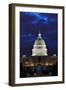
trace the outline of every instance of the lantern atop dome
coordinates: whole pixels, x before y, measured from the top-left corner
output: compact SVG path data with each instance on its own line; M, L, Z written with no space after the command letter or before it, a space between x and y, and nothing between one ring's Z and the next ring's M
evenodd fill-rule
M38 37L39 38L41 38L41 34L39 30Z

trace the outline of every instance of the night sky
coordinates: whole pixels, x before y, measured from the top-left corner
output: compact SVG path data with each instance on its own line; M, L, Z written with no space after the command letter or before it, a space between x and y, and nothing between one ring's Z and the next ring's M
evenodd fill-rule
M20 57L22 57L22 55L31 56L32 55L32 51L33 45L38 35L39 30L40 31L42 35L42 38L45 40L46 46L48 50L48 55L51 55L56 54L57 55L58 44L57 40L58 40L57 34L58 36L58 15L56 14L47 13L43 13L29 12L20 12Z

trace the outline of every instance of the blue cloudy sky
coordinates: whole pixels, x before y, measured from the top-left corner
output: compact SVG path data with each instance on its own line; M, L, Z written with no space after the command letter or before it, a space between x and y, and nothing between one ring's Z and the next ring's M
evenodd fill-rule
M40 31L42 35L43 39L44 39L47 46L48 51L48 55L51 55L56 54L57 56L57 51L58 45L57 41L58 29L58 18L57 14L46 13L42 13L30 12L20 12L20 57L23 55L29 56L33 53L32 52L33 45L37 37L38 32Z

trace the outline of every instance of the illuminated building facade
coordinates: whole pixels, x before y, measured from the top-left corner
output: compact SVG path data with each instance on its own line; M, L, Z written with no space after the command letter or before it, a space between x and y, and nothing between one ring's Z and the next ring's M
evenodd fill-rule
M32 56L47 56L47 50L45 42L42 38L41 35L41 33L39 31L38 36L33 46L32 52Z
M36 38L34 45L33 44L32 55L28 57L25 55L23 55L22 59L21 57L20 68L20 77L30 77L45 76L57 76L57 57L55 53L53 56L48 56L47 51L46 45L45 42L42 37L40 31L38 34L37 40Z

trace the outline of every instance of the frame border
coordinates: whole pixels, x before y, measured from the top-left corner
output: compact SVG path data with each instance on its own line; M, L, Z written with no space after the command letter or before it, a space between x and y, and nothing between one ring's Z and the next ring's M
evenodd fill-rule
M25 86L34 85L38 85L51 84L57 84L64 83L64 6L60 6L48 5L41 5L29 4L25 4L11 3L13 4L9 4L9 85L12 86L23 86L27 85ZM19 84L15 84L15 8L16 6L20 7L24 6L22 7L31 7L44 8L51 8L58 9L62 9L62 15L63 13L62 18L62 24L63 22L62 29L63 30L62 33L63 34L62 41L62 45L63 43L62 48L62 66L63 64L62 69L62 81L48 82L33 83L31 83Z

